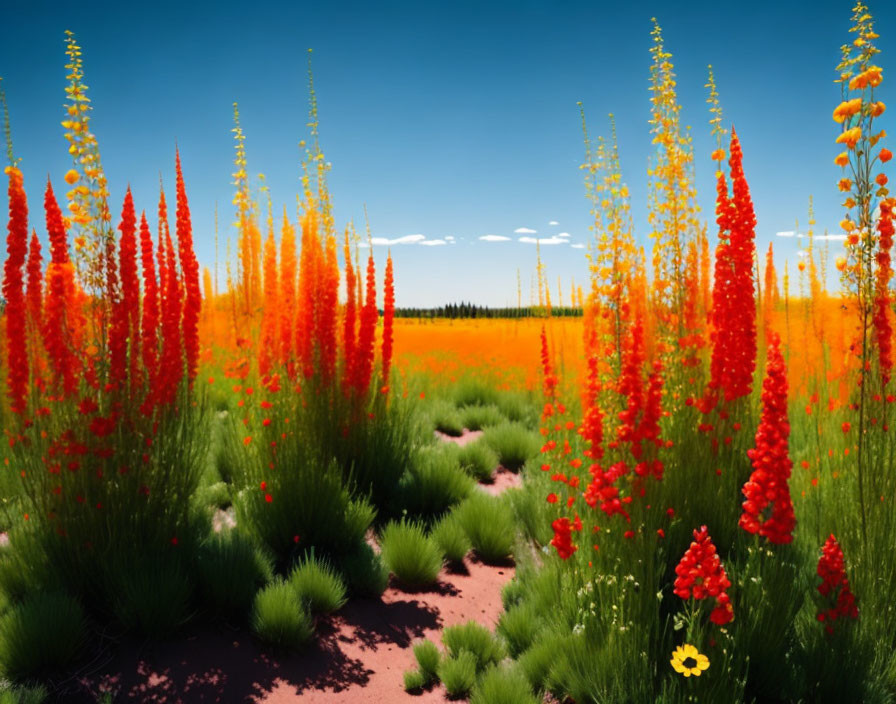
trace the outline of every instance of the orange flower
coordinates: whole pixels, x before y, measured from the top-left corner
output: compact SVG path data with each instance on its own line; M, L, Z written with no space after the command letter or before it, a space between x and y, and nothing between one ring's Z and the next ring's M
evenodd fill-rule
M79 180L80 176L74 169L71 169L65 173L64 180L70 185L75 183Z
M885 163L892 159L892 152L886 148L882 148L879 155L880 161L883 163Z
M879 186L885 186L888 181L887 175L881 173L876 176L875 181Z
M852 186L852 180L845 178L840 180L838 183L838 189L842 192L847 192L851 190Z
M839 166L843 167L847 166L849 162L849 158L847 152L842 152L834 159L834 163Z
M871 104L871 113L872 117L878 117L884 113L886 109L885 104L881 101L879 101Z
M862 136L861 129L860 127L853 127L846 130L839 135L836 140L836 143L844 143L849 149L853 149Z
M859 240L859 234L853 232L848 235L847 241L849 244L854 246L858 244Z
M725 150L721 149L715 149L711 154L711 159L715 161L723 161L726 155Z
M838 123L842 123L849 118L861 110L862 102L861 98L856 98L851 100L842 102L833 112L833 119Z
M837 270L842 272L846 269L847 261L845 257L841 255L836 258L835 263Z

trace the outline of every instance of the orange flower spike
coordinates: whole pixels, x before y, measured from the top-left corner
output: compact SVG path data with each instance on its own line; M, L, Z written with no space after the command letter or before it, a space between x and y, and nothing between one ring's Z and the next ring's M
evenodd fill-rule
M389 384L393 348L393 324L395 312L395 301L394 288L393 265L391 254L388 254L384 278L384 288L382 353L382 381L385 389Z
M23 273L28 247L27 201L21 171L13 165L5 169L8 179L8 204L9 212L7 244L7 258L4 264L2 290L6 303L6 335L7 353L6 358L8 366L7 377L8 392L13 412L24 413L28 391L29 377L26 331L26 310L23 287Z
M279 333L280 337L279 346L280 363L286 366L291 365L294 350L293 319L296 303L296 291L297 269L295 231L286 214L286 210L284 205L283 223L281 234L280 269L279 281L280 285L280 324Z
M183 377L183 351L181 325L182 308L181 285L179 281L174 249L167 227L164 233L164 243L163 248L166 279L164 283L164 295L161 308L162 324L162 355L159 367L159 377L156 383L159 404L166 405L173 403L178 385Z
M272 232L269 232L264 244L263 257L263 290L264 294L261 327L261 337L258 352L259 373L265 377L270 373L276 349L277 326L281 311L278 299L279 285L277 267L277 256L276 243Z
M296 324L296 336L297 354L300 361L303 375L307 380L314 376L314 349L317 338L316 313L318 300L317 295L318 261L320 257L320 246L317 231L317 217L315 208L310 204L301 220L302 234L300 259L298 312Z
M160 184L160 197L158 207L158 260L159 280L160 284L159 295L160 310L163 310L166 302L168 278L167 255L165 243L166 239L166 234L169 228L166 201L164 191Z
M772 329L774 321L774 311L777 300L778 293L777 284L777 276L773 259L773 246L770 242L766 257L766 263L764 276L763 307L764 320L767 334Z
M176 149L176 234L178 242L178 251L185 292L183 311L183 342L188 380L191 388L197 374L199 353L199 339L198 328L202 302L198 265L193 246L191 218L179 154Z
M356 277L351 257L348 230L346 230L344 248L345 275L347 299L344 311L343 330L344 369L343 374L344 389L348 391L354 379L354 375L356 352L356 320L357 316L356 295Z
M318 326L322 380L328 386L333 380L335 376L338 347L337 333L338 323L338 303L339 275L338 258L335 239L334 235L328 235L326 239L325 252L325 259L321 260L319 301L320 305Z
M74 277L74 268L69 259L65 223L48 178L44 202L47 229L50 241L51 260L47 268L47 284L43 332L44 342L54 374L54 387L59 396L76 393L78 382L77 359L74 351L77 347L77 341L81 309L76 297L76 285Z

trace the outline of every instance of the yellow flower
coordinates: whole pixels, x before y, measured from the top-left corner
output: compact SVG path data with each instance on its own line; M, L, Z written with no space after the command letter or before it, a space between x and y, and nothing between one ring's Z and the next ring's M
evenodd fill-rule
M675 671L687 677L693 676L700 676L702 672L708 669L710 663L706 655L700 654L696 647L689 644L685 644L676 648L671 659L670 663Z
M872 117L878 117L883 114L886 108L885 104L881 101L879 101L871 104L871 113Z
M835 122L842 123L847 119L859 112L860 112L862 105L862 98L854 98L852 100L841 102L833 112L833 118Z
M847 263L847 259L843 256L838 256L835 261L835 265L837 270L842 272L846 269Z
M843 167L847 166L849 162L849 158L847 152L842 152L835 158L834 163L839 166Z
M64 179L67 183L71 185L78 181L80 177L77 171L71 169L65 173Z

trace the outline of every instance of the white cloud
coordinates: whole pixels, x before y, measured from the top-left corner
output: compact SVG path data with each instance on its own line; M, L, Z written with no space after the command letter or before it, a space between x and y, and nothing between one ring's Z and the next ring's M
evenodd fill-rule
M482 241L493 242L498 242L509 241L511 238L504 236L489 234L478 237L478 239Z
M566 244L569 242L563 238L553 237L546 238L520 237L518 241L522 243L532 244L549 245Z
M585 249L586 245L582 244L571 244L571 248L576 249Z
M432 240L426 240L418 242L422 246L438 246L447 244L446 240L442 239L434 239Z
M566 237L566 238L570 237L570 233L566 232L561 232L556 235L556 237L562 237L560 238Z
M555 220L551 220L548 224L552 226L556 226L559 225L559 222Z
M813 239L818 240L823 240L842 241L846 239L846 234L836 234L819 234L813 235ZM781 237L803 239L808 239L808 235L803 233L792 231L784 231L782 232L777 232L776 236Z
M448 235L450 236L445 236L444 240L445 239L447 241L452 241L456 238L453 236Z
M369 244L367 242L361 241L357 243L357 246L360 248L368 248L369 246Z
M513 231L517 234L536 234L537 232L536 230L524 227L520 227Z
M414 244L423 242L426 238L424 234L413 234L395 238L375 237L371 238L371 243L375 246L383 246L409 244Z

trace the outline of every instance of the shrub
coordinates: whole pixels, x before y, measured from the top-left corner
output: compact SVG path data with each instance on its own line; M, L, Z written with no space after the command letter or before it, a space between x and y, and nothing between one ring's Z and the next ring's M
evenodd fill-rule
M491 665L495 665L503 659L505 655L503 648L488 629L474 621L469 621L465 623L448 627L443 630L442 637L443 642L452 657L458 657L462 651L467 651L475 657L477 671L481 672Z
M521 602L524 592L524 586L522 581L517 575L504 585L501 592L502 605L505 610L509 610L512 606Z
M419 524L404 520L388 524L383 531L381 537L382 558L385 564L401 583L412 588L422 587L435 582L442 565L442 556L434 541L427 535Z
M289 582L301 602L305 603L312 614L325 614L337 611L347 602L346 587L340 575L331 567L329 563L316 557L312 554L300 561L289 576Z
M465 378L455 385L453 395L454 402L458 407L479 406L484 406L496 404L499 400L500 395L494 386L482 380L471 378Z
M537 454L540 447L538 436L519 423L515 422L510 422L488 428L484 433L483 439L497 454L501 465L512 471L518 471L529 459Z
M512 513L505 503L499 498L490 496L482 492L475 492L456 509L456 514L478 555L486 562L499 562L508 558L512 554L515 536L515 526Z
M177 555L157 555L147 554L128 558L120 562L111 577L114 615L125 628L155 638L170 635L190 619L189 607L193 592L191 576Z
M263 442L244 444L244 433L235 428L230 446L243 488L236 497L237 523L253 532L274 553L280 564L287 564L299 551L312 547L324 555L337 556L347 552L363 540L376 512L364 498L353 499L343 480L342 470L336 460L321 458L312 441L293 438L277 446L276 471L270 469L269 447L262 448Z
M362 597L379 597L387 589L389 577L389 571L384 564L382 558L374 552L370 545L362 541L350 553L343 557L340 563L341 570L352 594Z
M508 489L503 493L502 499L509 504L516 518L516 522L527 539L542 545L547 545L553 536L551 528L552 516L550 509L553 507L544 500L543 492L533 490L529 487Z
M48 699L49 694L46 688L41 685L31 687L13 687L11 686L0 691L0 704L42 704Z
M537 425L540 412L540 407L535 406L530 397L521 393L505 393L500 396L496 402L496 404L503 415L512 422L520 423L527 427L534 427Z
M528 681L531 688L536 691L542 690L546 688L551 669L557 657L558 648L562 647L562 641L555 636L541 637L532 644L530 648L521 653L517 659L517 663L521 671Z
M505 640L510 655L515 658L532 645L541 627L541 623L537 612L528 603L523 603L505 611L501 616L496 630Z
M473 488L473 483L469 476L460 469L457 462L457 451L452 448L431 448L419 451L411 467L402 484L403 504L410 515L426 520L436 518L469 495Z
M87 637L87 627L84 612L78 601L63 592L35 592L0 618L0 669L6 677L15 680L30 678L60 670L71 663L78 655Z
M457 409L451 403L444 401L438 400L433 402L428 412L428 415L435 430L452 437L458 437L462 435L464 430L463 422Z
M57 572L53 570L43 546L46 537L35 531L14 528L9 534L10 546L0 550L0 592L12 601L20 601L36 591L60 589L64 586Z
M412 669L404 672L403 679L405 690L409 692L419 691L427 684L424 676L418 669Z
M221 481L215 483L203 486L198 489L195 498L196 503L200 506L204 507L227 508L232 502L229 485Z
M438 669L441 658L441 654L436 644L429 640L424 640L414 645L413 650L420 672L426 680L426 684L430 684L434 682L438 679Z
M213 613L226 613L247 612L258 589L273 579L273 566L271 558L246 535L237 529L225 529L218 533L212 533L200 547L197 558L200 591L203 605Z
M477 431L487 427L499 425L506 420L497 407L493 405L482 406L478 405L473 405L467 407L462 410L460 415L463 426L472 431Z
M462 650L455 656L444 658L440 664L438 671L438 675L445 687L447 694L452 698L466 697L472 689L476 681L477 669L477 661L474 654L466 650Z
M465 446L459 450L458 455L459 466L467 473L479 481L488 482L493 481L493 473L499 463L498 455L489 445L479 440Z
M484 673L477 684L470 699L470 704L539 704L539 700L533 695L526 678L518 668L510 666L504 667L495 667Z
M431 530L431 536L448 563L461 563L471 548L471 542L459 520L452 513L441 519Z
M251 616L251 627L256 636L264 643L278 649L290 650L298 648L308 643L313 635L313 626L311 617L299 601L292 587L284 582L278 581L267 586L256 595Z

